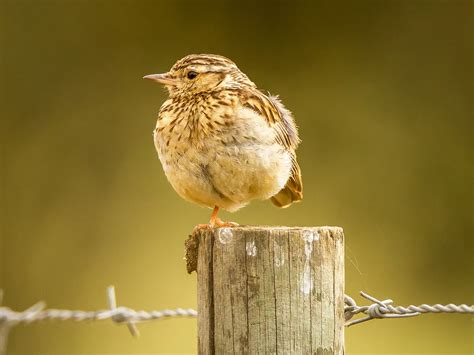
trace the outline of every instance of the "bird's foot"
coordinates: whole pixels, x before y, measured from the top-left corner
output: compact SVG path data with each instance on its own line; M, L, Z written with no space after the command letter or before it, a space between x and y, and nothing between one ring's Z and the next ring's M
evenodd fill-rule
M194 227L193 232L194 233L200 230L209 230L214 228L235 227L239 226L239 224L234 222L229 222L231 221L225 222L220 219L221 218L216 218L214 222L213 223L211 222L207 224L199 224Z
M214 227L220 228L225 227L236 227L240 225L238 223L229 221L225 222L220 219L221 218L216 218L213 228Z

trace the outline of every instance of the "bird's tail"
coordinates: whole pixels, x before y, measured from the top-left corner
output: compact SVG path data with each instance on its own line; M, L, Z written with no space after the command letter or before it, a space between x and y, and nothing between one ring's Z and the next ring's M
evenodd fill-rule
M303 187L301 173L299 166L295 160L292 170L292 174L283 189L271 198L272 203L278 207L285 208L289 206L293 203L302 200L303 196Z

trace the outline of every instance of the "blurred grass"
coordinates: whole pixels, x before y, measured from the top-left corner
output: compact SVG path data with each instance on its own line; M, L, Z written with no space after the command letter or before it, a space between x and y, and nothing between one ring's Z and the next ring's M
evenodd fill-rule
M183 241L195 224L205 222L210 212L181 200L166 181L150 139L156 114L165 97L164 90L140 79L145 74L165 71L179 58L190 53L209 52L230 56L260 87L279 95L298 121L303 142L298 152L305 184L305 201L286 210L277 210L267 202L257 202L235 214L221 215L244 224L340 225L346 232L346 292L354 297L361 288L379 298L392 298L398 304L472 302L473 263L472 258L472 7L471 1L241 2L42 0L4 1L2 40L2 195L1 286L6 290L5 304L20 310L43 298L54 308L92 309L106 307L105 287L115 284L119 304L142 309L195 307L195 277L184 273ZM195 320L181 319L141 325L142 338L133 340L124 329L105 323L82 324L54 323L15 328L10 338L11 354L156 353L193 353L196 348ZM469 316L427 315L413 319L376 321L346 330L347 353L472 353L472 324Z

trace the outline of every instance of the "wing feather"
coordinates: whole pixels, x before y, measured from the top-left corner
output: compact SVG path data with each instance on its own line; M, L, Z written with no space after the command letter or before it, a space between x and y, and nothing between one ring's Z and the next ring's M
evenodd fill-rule
M271 199L274 204L281 208L288 207L291 203L299 201L303 198L303 187L300 167L296 159L296 150L300 142L296 125L293 117L290 111L286 109L277 96L267 96L255 89L252 88L247 91L243 99L243 105L260 114L276 132L276 141L280 144L290 153L292 160L292 164L291 175L284 188Z

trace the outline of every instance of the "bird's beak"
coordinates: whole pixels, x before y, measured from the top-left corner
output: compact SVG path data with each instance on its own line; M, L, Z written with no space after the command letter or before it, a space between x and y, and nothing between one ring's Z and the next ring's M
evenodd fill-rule
M152 80L165 85L176 85L176 79L171 78L169 74L170 73L165 73L161 74L152 74L144 76L143 79L147 79Z

